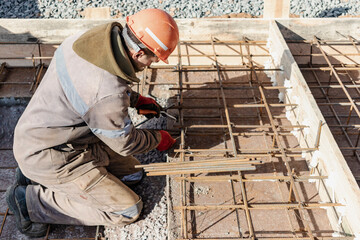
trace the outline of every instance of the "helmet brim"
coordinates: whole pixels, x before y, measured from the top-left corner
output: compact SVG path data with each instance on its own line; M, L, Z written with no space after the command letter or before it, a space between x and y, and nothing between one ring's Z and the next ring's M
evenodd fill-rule
M169 64L169 63L168 59L159 59L162 61L167 64Z

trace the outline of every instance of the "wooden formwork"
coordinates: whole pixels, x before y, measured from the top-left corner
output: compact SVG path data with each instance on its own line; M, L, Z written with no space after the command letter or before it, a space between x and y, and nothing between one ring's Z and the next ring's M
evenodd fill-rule
M359 216L360 208L359 187L340 150L314 98L315 97L308 86L281 33L277 26L282 23L273 22L270 27L269 38L273 45L274 49L281 57L280 63L284 68L283 80L288 79L293 90L287 96L286 101L290 103L296 101L299 103L299 110L291 112L290 118L293 123L303 122L305 119L310 127L310 131L306 135L299 138L301 146L312 146L316 143L319 123L324 123L321 133L319 145L319 155L314 157L318 159L319 163L316 167L315 174L323 175L327 175L333 180L328 182L319 181L319 191L322 197L323 201L338 201L346 203L346 209L340 213L334 209L328 212L334 228L340 231L342 226L345 231L353 232L358 235L360 228L360 220ZM298 27L303 26L303 38L312 40L315 36L333 40L344 38L343 36L355 36L359 40L359 30L356 21L349 25L350 31L342 30L342 24L337 25L335 21L330 29L324 27L325 33L322 32L320 28L316 31L310 32L306 31L307 25L314 29L316 22L305 21L305 24L294 24ZM339 219L343 213L345 215L341 225ZM327 36L327 32L333 32ZM310 159L313 158L313 153Z

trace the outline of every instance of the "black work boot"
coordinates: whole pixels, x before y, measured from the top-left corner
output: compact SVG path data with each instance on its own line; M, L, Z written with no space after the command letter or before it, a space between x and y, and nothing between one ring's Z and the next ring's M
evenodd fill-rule
M145 176L145 173L143 169L142 170L135 173L131 174L125 176L120 179L124 184L131 188L132 188L140 184L143 180Z
M16 220L16 225L19 231L24 234L30 237L40 237L45 236L48 228L48 224L31 222L28 212L26 204L26 186L13 185L7 189L6 194L6 200L9 208L15 216Z
M31 180L24 175L23 174L19 167L17 167L16 170L15 175L16 179L16 183L19 185L25 186L30 185L35 185L39 184Z

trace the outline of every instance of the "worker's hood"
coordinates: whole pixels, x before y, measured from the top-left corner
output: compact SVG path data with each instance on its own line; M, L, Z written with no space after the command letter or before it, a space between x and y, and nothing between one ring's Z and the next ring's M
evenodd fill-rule
M73 45L73 49L80 57L93 64L129 82L139 82L139 79L136 77L134 68L127 54L122 42L119 34L112 34L113 27L117 27L121 31L123 28L120 23L114 22L108 24L102 25L94 28L86 32L75 41Z

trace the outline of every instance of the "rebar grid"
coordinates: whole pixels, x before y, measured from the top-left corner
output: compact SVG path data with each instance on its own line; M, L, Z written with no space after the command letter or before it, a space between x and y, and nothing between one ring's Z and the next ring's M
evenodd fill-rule
M219 205L219 207L238 211L245 210L249 232L248 238L256 239L263 239L257 236L252 226L251 212L257 209L267 209L278 208L283 209L289 214L298 209L302 215L300 219L307 225L306 216L302 213L307 209L341 205L336 203L315 203L300 201L297 191L297 182L305 182L311 179L323 179L327 177L305 176L298 176L288 166L289 158L300 158L303 151L313 151L318 148L286 148L281 145L281 137L292 134L287 130L295 128L304 128L308 126L279 124L274 121L281 118L272 114L271 109L276 108L282 108L286 106L297 107L293 104L289 105L280 103L267 103L275 98L265 96L267 91L276 91L285 87L272 87L270 82L260 82L257 78L257 73L265 71L280 71L280 69L265 69L262 64L254 64L251 57L268 57L268 55L251 54L250 46L265 46L264 42L258 41L218 41L213 38L209 41L199 42L210 46L213 50L213 54L203 54L207 58L211 57L214 64L210 65L182 65L182 58L201 57L181 53L181 47L198 43L194 41L190 42L183 41L178 46L178 65L153 67L149 69L167 69L178 73L178 82L159 83L153 82L147 82L144 76L140 90L142 93L146 85L175 85L180 87L169 89L178 91L177 99L178 105L172 108L179 111L179 122L177 126L180 130L180 147L175 152L179 153L181 163L197 157L225 157L230 158L234 157L261 158L281 158L287 167L287 175L283 176L247 175L242 172L225 177L219 176L193 176L193 174L185 174L178 178L181 182L180 195L182 199L181 204L178 208L181 210L181 231L183 239L194 239L189 236L189 228L188 213L196 208L209 210L218 206L191 206L186 194L192 189L187 189L187 183L199 181L231 181L231 184L238 184L241 190L242 204L238 203L233 189L233 204L225 206ZM215 115L201 116L189 116L183 111L191 108L198 109L206 107L184 105L183 102L190 99L183 94L184 91L203 90L203 88L198 88L199 83L182 81L185 74L191 72L212 72L216 74L215 79L202 85L213 86L205 89L214 91L220 96L216 98L221 101L212 107L219 110L217 118L221 119L221 124L194 125L188 126L184 124L185 120L193 118L208 118ZM291 203L258 204L249 202L246 198L246 182L274 181L278 184L282 181L289 183L289 199ZM225 149L187 149L185 138L199 134L209 136L214 133L231 139L231 149L227 148L226 139L223 142ZM235 136L255 136L256 134L265 137L270 135L273 139L272 147L253 149L242 149L236 146ZM240 51L235 52L234 56L241 58L242 64L225 66L218 61L216 57L232 57L224 54L217 54L215 50L217 45L240 46ZM233 116L228 111L233 108L243 109L248 108L256 109L257 114L245 117L258 118L260 125L244 125L234 124L231 120L242 117ZM224 95L224 91L248 90L252 91L252 98L254 102L261 100L261 103L238 104L227 104L227 100L232 98ZM242 83L227 81L223 81L225 72L245 72L249 79L247 87ZM343 66L323 67L310 65L302 70L315 72L320 70L343 71L360 69L358 66L349 66L345 64ZM284 239L314 239L313 232L308 225L305 231L297 231L292 227L293 238L283 238ZM47 65L43 64L34 66L34 81L29 83L35 90L41 79L40 74ZM358 128L358 125L339 122L333 126L342 130L339 134L352 135L351 128ZM323 86L319 87L326 95L326 88L359 88L352 80L351 85L345 84ZM358 102L345 102L335 103L328 101L326 106L332 107L336 105L345 106L351 106L354 110ZM353 237L326 237L316 236L317 239L353 239ZM36 59L50 59L46 57L36 57L32 56L30 60L34 63ZM196 129L203 129L208 127L212 132L201 131L196 133ZM347 150L358 150L358 144L351 146ZM6 70L6 64L1 64L0 72ZM239 237L244 236L239 222ZM6 211L3 221L1 229L3 228L8 212ZM270 124L262 123L265 118L270 119ZM244 129L249 131L239 133L239 129ZM348 118L353 118L351 109ZM255 92L261 93L261 97L255 95ZM215 151L215 154L203 153ZM201 96L193 99L200 99L205 97ZM244 55L243 46L247 51ZM301 237L305 232L307 236ZM225 87L230 84L233 87ZM264 108L267 114L263 114ZM292 194L296 194L293 200ZM359 45L353 41L352 44ZM289 223L293 224L289 218ZM94 239L99 239L97 235ZM27 57L23 59L28 61ZM144 74L145 77L148 70Z
M281 122L284 116L276 116L272 113L273 109L289 107L296 108L297 104L274 103L275 98L267 96L267 92L276 91L286 88L281 86L271 86L271 82L259 80L257 74L265 70L264 65L254 62L250 47L263 47L263 42L250 41L246 39L242 41L219 41L212 37L210 41L201 41L203 45L208 44L213 53L198 51L205 58L213 60L213 64L207 65L190 65L193 55L188 53L182 54L182 48L196 48L196 41L182 41L178 46L178 63L175 68L171 65L151 68L177 72L179 82L153 82L143 81L142 89L146 85L150 86L173 85L170 90L177 91L177 105L171 108L178 111L179 121L174 125L175 129L170 129L173 133L180 132L180 147L174 150L178 160L167 164L162 164L160 169L154 165L144 166L149 175L162 175L181 174L181 176L172 179L180 182L180 205L173 208L181 213L180 220L181 229L180 236L176 239L211 239L201 236L188 227L194 225L196 211L228 210L238 214L240 210L244 212L246 221L247 231L242 230L244 226L237 216L238 231L237 236L230 239L261 239L257 234L252 217L252 212L261 209L281 209L286 211L288 221L291 228L292 239L333 239L333 237L324 237L318 234L310 225L311 221L308 217L308 209L340 206L340 203L331 203L311 202L302 199L298 184L309 180L326 179L326 176L299 176L295 168L291 167L291 163L297 158L301 158L301 153L314 151L318 149L318 145L309 148L291 147L284 145L282 138L291 135L290 131L295 128L303 129L309 126L301 125L287 125ZM196 204L189 199L190 193L194 189L192 184L198 182L230 182L232 186L238 186L240 193L235 195L234 188L230 188L233 204L225 204L221 202L214 204ZM244 170L229 170L228 176L206 175L215 166L221 170L222 162L232 164L230 160L241 158L264 158L274 165L274 176L263 174L245 174ZM276 181L282 201L276 202L255 203L248 199L246 183ZM200 136L224 136L223 148L198 148L188 145L190 140ZM263 148L241 148L237 139L240 136L262 136L267 144L266 137L272 137L272 144ZM240 46L240 50L234 51L236 56L241 59L241 65L223 64L217 59L223 55L217 54L216 47L222 44L230 49ZM256 114L249 114L244 118L258 119L259 124L235 124L235 119L243 119L244 117L231 114L233 110L253 108ZM186 175L181 167L184 163L197 165L205 158L211 162L211 168L205 168L200 171L188 169ZM209 72L209 77L213 71L215 76L213 81L198 82L187 75L188 73ZM225 74L230 71L245 72L248 79L247 83L231 80L227 81ZM279 175L272 159L275 157L287 167L284 175ZM253 93L251 97L236 97L232 95L227 95L225 91L245 91ZM254 103L231 104L226 101L226 100L251 99ZM280 189L280 182L287 183L288 195L284 198ZM294 216L305 228L299 231L295 228L293 222ZM201 105L197 102L203 100L218 100L216 104ZM218 119L221 124L206 124L207 119ZM217 109L217 113L203 114L199 111ZM203 120L200 125L188 120ZM189 65L184 65L182 60L185 56ZM195 94L197 92L207 92L205 96ZM353 237L339 237L339 239L353 239ZM279 71L279 69L266 69L266 71ZM220 239L227 239L225 232ZM320 124L318 135L322 129ZM229 53L225 57L231 57ZM193 92L194 94L184 94Z
M323 115L328 122L328 124L339 145L339 147L347 161L351 161L352 165L351 169L359 185L360 170L360 160L359 145L360 133L359 129L360 125L360 112L358 108L359 103L357 102L360 96L359 74L360 68L359 48L360 42L349 35L346 40L336 41L322 40L314 36L314 40L304 43L310 45L310 55L314 56L313 51L318 50L317 56L321 57L325 60L325 64L319 63L320 59L309 58L307 66L301 65L300 69L303 71L305 78L311 90L314 94L320 92L321 96L316 96L316 100L319 106L327 107L330 112L326 111L326 108L320 108L324 114ZM322 81L324 73L328 73L328 81ZM355 157L357 164L352 162ZM305 75L309 71L311 75ZM341 46L343 49L336 49ZM349 67L351 63L353 66ZM332 121L335 120L336 124ZM302 56L301 54L296 56Z

